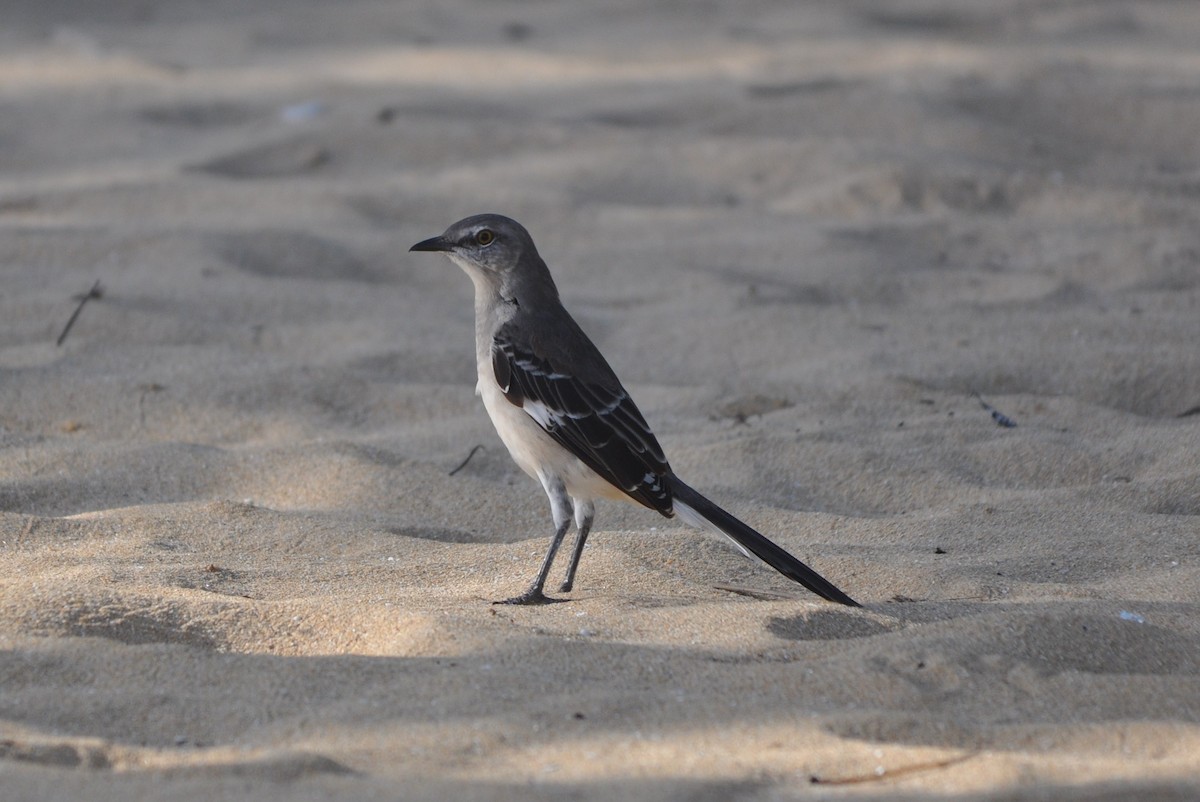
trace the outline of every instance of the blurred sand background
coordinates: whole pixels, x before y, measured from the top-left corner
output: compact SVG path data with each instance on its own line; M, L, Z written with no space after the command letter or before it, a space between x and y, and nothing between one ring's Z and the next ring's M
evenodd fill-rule
M1200 5L1178 2L467 2L78 2L4 3L0 31L0 795L4 800L253 799L1196 799L1200 776ZM488 210L515 216L529 227L572 309L631 389L681 475L780 542L867 605L861 612L825 604L717 542L641 509L604 504L570 603L518 610L490 605L528 583L550 537L546 499L506 456L473 392L471 283L446 260L406 250L460 217ZM98 280L103 288L56 347L79 296ZM1019 425L999 427L975 393Z

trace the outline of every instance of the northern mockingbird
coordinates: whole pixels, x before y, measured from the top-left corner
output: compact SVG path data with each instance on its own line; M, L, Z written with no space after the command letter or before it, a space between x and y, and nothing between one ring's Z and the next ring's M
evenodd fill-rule
M443 252L471 278L475 288L475 331L478 378L477 391L499 435L518 466L541 483L550 501L555 528L553 539L532 585L523 594L504 601L511 604L538 604L553 601L542 592L556 554L574 517L577 534L561 592L570 591L594 516L594 499L605 498L635 502L669 517L677 515L692 526L713 529L731 539L746 556L752 555L825 599L851 606L859 606L853 599L783 549L684 483L672 470L648 424L603 356L559 301L557 287L526 229L512 219L490 213L457 221L442 234L411 246L411 251Z

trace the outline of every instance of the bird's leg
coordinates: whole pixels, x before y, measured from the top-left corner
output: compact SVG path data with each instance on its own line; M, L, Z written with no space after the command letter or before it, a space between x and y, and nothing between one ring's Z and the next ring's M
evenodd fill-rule
M545 596L543 592L544 585L555 556L565 536L570 524L570 518L566 518L557 529L537 575L534 581L526 591L518 596L496 602L498 604L526 605L545 604L564 600Z
M560 588L560 592L568 592L572 590L575 576L582 553L594 519L594 504L589 500L575 499L575 518L577 533L570 561L565 578Z
M517 596L496 603L503 604L526 605L551 603L564 600L551 598L544 595L543 588L557 552L563 541L571 522L571 501L561 480L551 476L539 476L550 500L556 531L535 580L525 592Z

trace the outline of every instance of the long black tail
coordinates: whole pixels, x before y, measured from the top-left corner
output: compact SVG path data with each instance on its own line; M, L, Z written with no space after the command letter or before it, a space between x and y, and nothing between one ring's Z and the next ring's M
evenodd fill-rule
M770 540L711 501L673 475L671 479L676 511L684 520L693 525L711 525L780 573L827 600L858 608L858 603L815 571Z

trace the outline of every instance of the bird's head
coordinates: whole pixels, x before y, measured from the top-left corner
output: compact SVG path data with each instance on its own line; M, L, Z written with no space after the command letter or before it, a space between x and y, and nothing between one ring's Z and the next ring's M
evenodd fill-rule
M514 220L497 214L482 214L469 217L454 223L440 235L417 243L409 251L439 252L444 253L476 280L483 278L496 286L508 286L524 278L521 274L535 272L536 268L545 269L531 237L525 228Z

